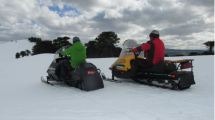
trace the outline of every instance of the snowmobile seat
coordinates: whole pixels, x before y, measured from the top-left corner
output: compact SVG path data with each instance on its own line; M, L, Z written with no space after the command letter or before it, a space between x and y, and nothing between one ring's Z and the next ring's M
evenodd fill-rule
M164 63L162 62L158 64L151 67L152 68L143 69L143 72L146 73L164 73Z
M168 62L164 61L160 62L159 64L155 65L151 68L145 69L142 71L145 73L151 73L164 74L168 74L172 72L177 70L177 68L175 64L173 63Z

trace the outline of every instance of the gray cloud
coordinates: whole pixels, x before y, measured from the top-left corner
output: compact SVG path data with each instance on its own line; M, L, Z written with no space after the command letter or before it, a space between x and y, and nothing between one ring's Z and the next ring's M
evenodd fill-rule
M113 31L117 33L120 33L128 29L128 26L123 22L119 19L108 19L104 18L105 14L106 13L102 12L100 13L91 20L94 21L92 25L91 25L94 29L98 29L100 31Z
M188 35L189 35L193 33L198 33L205 30L206 31L211 30L209 29L213 29L210 27L214 25L212 23L208 24L207 24L201 19L194 22L188 23L186 23L181 25L171 26L173 27L168 27L162 30L162 33L165 35L178 35L182 37Z
M70 36L78 36L86 42L91 39L95 38L98 34L104 31L115 31L121 38L121 40L132 38L139 40L146 40L152 29L156 29L160 30L161 36L165 41L168 47L181 48L182 44L189 44L195 48L202 48L201 44L193 46L196 41L202 42L211 40L214 32L213 30L214 24L214 0L138 0L129 0L125 1L121 0L113 1L115 0L105 0L101 1L91 0L49 0L45 1L33 0L29 0L17 1L13 0L9 2L5 0L1 0L0 11L0 40L10 40L23 39L32 36L37 36L46 39L53 39L59 36L67 35ZM55 12L48 9L52 4L63 5L70 5L80 11L80 15L76 16L60 16ZM170 40L175 39L182 43L175 44ZM204 40L200 37L204 35Z
M78 8L80 10L84 11L89 10L95 6L96 6L97 2L96 0L52 0L52 2L56 4L63 3L68 4L66 5L71 5Z
M214 0L179 0L182 2L188 3L190 5L205 6L206 7L214 7Z

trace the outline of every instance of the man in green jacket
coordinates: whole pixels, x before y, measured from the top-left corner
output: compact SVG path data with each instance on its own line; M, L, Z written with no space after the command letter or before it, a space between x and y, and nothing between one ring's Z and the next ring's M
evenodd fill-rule
M68 56L70 59L70 61L69 61L72 68L76 69L81 63L85 63L86 61L86 49L84 45L83 45L78 37L74 37L73 40L73 45L65 50L63 53L64 56Z
M66 59L59 62L56 68L55 74L57 75L59 79L65 81L67 83L66 79L67 80L69 80L71 77L71 71L75 69L81 64L86 62L86 49L84 45L83 45L78 37L74 37L73 40L73 45L68 48L61 53L63 55L70 59Z

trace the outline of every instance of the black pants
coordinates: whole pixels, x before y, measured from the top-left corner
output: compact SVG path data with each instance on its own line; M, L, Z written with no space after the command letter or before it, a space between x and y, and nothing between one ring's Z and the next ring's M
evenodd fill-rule
M131 67L130 76L134 76L139 72L141 72L145 70L143 69L148 69L152 67L153 67L153 63L150 61L146 59L142 59L138 58L132 61L131 62Z
M65 59L60 61L59 62L56 67L55 73L59 79L63 81L71 79L71 73L72 67L70 65L69 60Z
M77 87L78 87L79 83L79 81L73 81L72 77L72 73L74 69L75 68L72 68L68 59L63 60L59 61L59 62L56 67L55 73L58 77L60 81L62 81L68 85L70 86Z

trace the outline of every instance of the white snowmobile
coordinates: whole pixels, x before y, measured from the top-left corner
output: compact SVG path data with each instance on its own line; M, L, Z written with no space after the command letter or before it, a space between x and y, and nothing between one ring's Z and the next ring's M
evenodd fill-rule
M56 74L56 70L55 72L58 63L63 60L68 59L70 59L66 57L62 57L60 54L69 46L65 46L58 50L55 54L54 59L47 70L48 76L45 77L47 78L41 77L41 81L48 84L53 85L55 84L53 83L63 82L70 86L76 87L82 90L89 91L99 89L104 87L103 80L103 76L102 78L101 72L94 64L87 62L83 64L82 64L77 68L73 70L72 70L68 73L61 73L64 74L70 74L71 77L68 79L59 78Z

